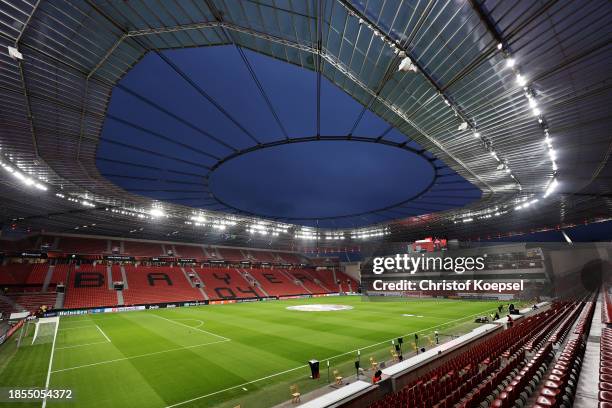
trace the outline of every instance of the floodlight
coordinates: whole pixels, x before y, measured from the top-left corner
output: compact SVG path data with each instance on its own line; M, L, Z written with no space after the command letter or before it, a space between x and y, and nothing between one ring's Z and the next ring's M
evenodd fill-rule
M154 217L161 217L165 216L165 212L161 209L159 208L152 208L150 211L150 215Z
M409 71L416 72L417 72L417 68L409 57L404 57L401 62L398 68L398 71L409 72Z

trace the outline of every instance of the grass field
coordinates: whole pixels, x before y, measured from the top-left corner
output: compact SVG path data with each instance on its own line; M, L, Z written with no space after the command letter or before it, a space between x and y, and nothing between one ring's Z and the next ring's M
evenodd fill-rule
M44 387L48 375L51 389L73 389L73 403L49 401L46 406L91 407L233 407L240 403L243 408L272 406L289 399L289 385L298 384L302 393L327 385L327 362L346 376L354 374L355 350L360 349L362 365L373 355L378 361L389 360L390 339L419 332L421 344L428 347L432 331L437 330L445 336L469 331L474 326L471 316L493 311L498 302L419 299L396 302L367 302L358 297L320 298L181 308L111 314L85 315L61 318L49 371L53 341L31 345L32 325L20 348L16 349L16 336L0 348L0 387ZM287 306L324 303L348 305L354 309L329 312L308 312L287 310ZM307 361L314 358L321 360L321 379L310 380ZM37 403L2 404L6 406L41 406Z

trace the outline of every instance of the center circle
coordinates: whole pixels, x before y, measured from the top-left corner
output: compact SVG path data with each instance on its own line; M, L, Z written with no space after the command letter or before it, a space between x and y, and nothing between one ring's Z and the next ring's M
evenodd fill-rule
M221 163L209 176L209 188L214 197L223 204L242 212L264 217L292 220L325 219L360 215L394 206L419 195L430 187L435 177L435 172L431 162L415 151L387 144L357 141L318 141L294 142L256 149L233 157Z
M287 310L309 312L326 312L333 311L352 310L353 306L346 305L326 304L310 304L306 305L302 305L292 306L286 307Z

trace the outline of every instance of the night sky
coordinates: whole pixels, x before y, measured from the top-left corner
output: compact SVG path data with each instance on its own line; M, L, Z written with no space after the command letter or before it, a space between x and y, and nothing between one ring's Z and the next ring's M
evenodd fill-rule
M193 84L189 83L158 55L150 53L126 75L114 89L97 155L97 164L101 173L111 181L129 191L156 199L206 209L230 211L211 198L211 192L225 203L242 211L302 224L329 227L354 227L461 206L480 197L479 190L447 168L443 170L445 181L458 181L452 186L458 192L444 193L445 199L435 197L442 193L431 192L408 206L395 210L333 220L312 220L368 212L404 201L423 191L433 179L434 174L430 163L415 153L381 144L343 141L323 141L292 144L257 150L227 161L211 174L209 169L219 160L241 149L284 139L316 135L316 73L251 51L244 51L285 132L275 118L234 46L169 50L164 54ZM364 107L324 77L321 92L321 136L347 135ZM375 139L383 135L385 141L404 142L416 149L422 148L371 112L367 110L353 135Z

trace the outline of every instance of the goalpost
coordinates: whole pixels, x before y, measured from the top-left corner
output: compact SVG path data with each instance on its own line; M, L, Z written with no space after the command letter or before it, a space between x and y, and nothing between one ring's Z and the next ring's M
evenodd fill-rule
M32 341L32 345L36 344L53 343L54 339L56 336L59 324L59 317L55 316L57 317L40 318L36 321L35 330Z

